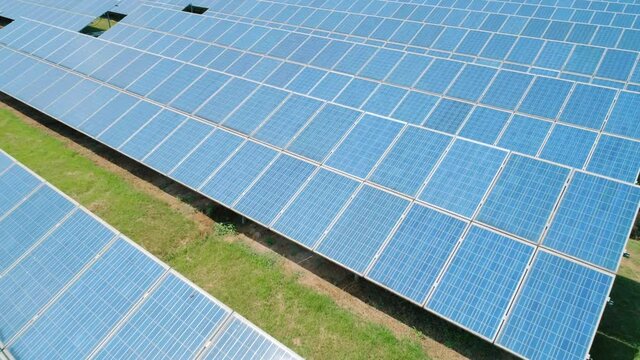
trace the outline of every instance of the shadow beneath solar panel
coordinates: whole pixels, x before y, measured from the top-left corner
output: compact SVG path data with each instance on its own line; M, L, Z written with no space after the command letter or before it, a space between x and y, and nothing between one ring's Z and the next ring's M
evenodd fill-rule
M241 216L223 207L147 167L37 111L0 93L1 101L53 131L94 153L135 176L156 186L168 194L178 198L204 213L218 223L233 223L240 232L259 244L264 246L352 296L356 299L392 318L410 328L466 357L476 359L509 359L513 356L477 337L364 279L355 277L353 273L272 232L257 224L244 220ZM619 276L612 293L617 305L606 310L600 330L602 334L597 335L592 351L592 357L597 360L602 359L633 359L637 352L634 346L640 344L640 310L640 284L632 280Z
M598 332L591 350L591 354L594 359L635 359L640 357L640 283L619 274L616 279L611 294L611 298L615 303L611 306L607 306L600 325Z

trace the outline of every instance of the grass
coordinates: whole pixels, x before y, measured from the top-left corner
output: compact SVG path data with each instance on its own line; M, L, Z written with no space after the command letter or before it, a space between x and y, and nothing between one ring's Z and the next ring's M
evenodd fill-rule
M416 338L398 338L388 328L372 322L339 306L330 298L298 282L296 274L286 271L279 258L258 252L235 240L234 229L227 225L217 225L210 231L203 231L192 217L112 171L98 165L43 129L29 124L5 109L0 109L0 147L53 184L203 288L303 356L309 358L335 358L424 359L429 358Z
M630 258L624 259L611 293L611 298L615 303L611 306L607 306L591 352L593 359L640 359L640 240L630 240L626 250L631 254Z

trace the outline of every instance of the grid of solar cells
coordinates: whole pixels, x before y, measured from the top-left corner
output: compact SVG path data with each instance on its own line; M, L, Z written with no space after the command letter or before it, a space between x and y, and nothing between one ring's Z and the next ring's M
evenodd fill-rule
M573 177L556 213L555 218L543 242L546 246L615 272L628 238L629 226L634 220L625 218L632 215L640 199L640 190L636 187L610 180L589 175L578 171ZM621 210L612 212L612 207Z
M612 276L550 254L545 251L539 251L528 276L524 283L517 300L497 339L497 343L508 348L523 357L531 358L585 359L588 351L610 287L613 281ZM556 305L562 303L562 308Z
M207 339L231 312L221 305L213 302L206 296L174 274L169 274L136 312L96 355L96 359L120 359L133 356L139 359L146 358L156 358L193 359L204 346ZM149 333L152 328L154 333Z
M460 238L467 223L461 220L420 205L413 205L399 227L383 250L375 264L367 275L370 279L396 291L406 297L417 303L422 304L454 247Z
M519 38L496 32L500 22L480 31L402 20L394 24L385 16L384 21L340 11L325 12L318 4L302 8L315 19L312 28L332 19L331 29L310 32L306 26L283 27L280 21L296 19L278 16L278 21L252 22L251 18L292 12L290 5L267 1L246 0L239 6L215 1L203 17L144 5L103 37L109 41L81 39L55 28L58 37L32 52L28 41L22 35L17 41L0 33L0 41L15 49L60 65L65 71L45 71L52 78L81 71L100 81L101 71L77 58L42 52L53 43L70 51L78 46L114 56L132 50L132 74L122 83L139 84L147 95L163 81L192 64L206 68L201 79L210 74L217 79L208 92L186 107L191 113L215 127L245 134L260 142L258 154L281 151L284 141L273 127L266 136L259 130L279 121L282 100L313 103L330 101L314 116L281 127L288 150L325 166L332 166L348 174L335 175L357 182L366 178L399 192L392 181L374 178L378 169L390 179L404 170L386 164L402 163L392 159L411 159L401 141L410 128L402 123L415 123L433 135L429 128L572 166L585 161L587 170L633 182L638 171L637 157L628 156L638 150L638 140L607 135L608 113L618 122L628 123L617 109L617 99L638 90L629 80L626 91L614 95L625 84L611 81L622 77L610 64L622 63L621 73L630 72L628 54L596 50L583 48L578 35L586 30L577 23L565 42L549 41L531 33ZM187 179L193 171L203 183L187 184L196 189L211 187L209 196L230 206L243 196L270 166L271 160L246 166L234 155L239 145L225 147L222 155L199 152L201 143L191 140L180 149L186 159L171 159L176 171L197 153L201 156L183 175ZM494 208L490 212L482 202L478 220L503 230L536 242L558 198L550 196L568 169L562 168L549 191L534 192L522 212L532 215L533 226L511 221L499 224L489 218L497 216L497 208L524 185L504 186L519 175L503 173L487 198ZM41 67L37 60L1 47L17 65L0 75L12 85L5 90L31 104L27 87L18 88L15 74ZM118 119L97 138L106 140L119 129L117 147L129 140L150 119L146 117L129 123ZM300 233L305 227L315 234L308 239L293 239L311 245L341 222L343 214L339 206L323 215L327 220L313 227L295 225ZM581 77L568 70L564 63L579 64L570 58L577 51L577 55L602 52L601 65L584 70L593 72ZM116 96L112 90L129 92L120 85L91 82L91 91L104 105ZM569 136L566 125L593 126L601 135L579 128L581 137L572 138L573 149L557 145ZM72 91L52 99L38 98L40 110L60 101L75 106ZM367 130L359 126L374 118L387 131L374 132L374 141L366 142ZM557 56L567 50L554 73L542 66L544 56ZM60 120L77 127L82 118L56 110ZM385 42L359 37L371 28L378 35L395 38ZM489 57L461 57L456 48L483 53ZM151 65L164 62L155 75L144 67L141 58ZM474 39L490 39L482 51L471 46ZM628 136L627 124L620 129L611 125L611 134ZM533 168L559 167L530 158ZM375 243L366 253L378 254L385 241ZM419 39L414 45L402 47L395 41L410 42L412 33ZM223 12L232 9L247 17L227 17ZM267 101L257 106L250 101L255 96ZM445 161L434 163L434 178ZM304 189L295 197L313 199ZM173 131L150 147L167 142ZM527 22L510 23L512 32ZM228 197L220 192L226 187L233 189ZM208 155L216 159L213 165L206 165ZM595 134L595 145L589 142L589 134ZM190 18L198 21L196 26L188 26ZM161 104L172 112L173 104ZM481 74L492 74L489 82ZM515 110L513 117L503 110ZM82 91L74 95L86 99ZM244 159L255 161L246 153ZM477 83L464 79L477 78Z
M48 184L44 184L38 190L27 194L19 205L0 217L0 232L3 236L3 261L0 274L0 349L16 358L88 358L95 355L99 358L122 358L135 354L137 358L176 357L194 359L207 347L214 334L242 342L237 333L226 334L226 322L237 321L260 337L263 344L252 353L256 356L278 354L291 358L299 357L172 271L101 221ZM0 150L0 160L6 169L23 169L21 180L43 182ZM0 183L0 194L9 191L13 183Z
M479 227L474 226L470 229L427 304L428 308L486 338L491 340L495 337L502 319L534 250L534 247Z
M503 229L528 240L537 243L552 212L553 208L569 174L569 169L547 163L536 161L527 157L516 155L509 159L502 173L479 213L478 220L487 224Z
M202 359L222 359L226 360L237 359L247 360L252 359L296 359L297 357L287 350L275 345L273 340L264 333L254 327L250 326L245 320L235 315L234 317L224 330L215 340L208 351L203 355Z
M12 268L0 279L2 297L0 301L3 309L12 309L1 314L3 324L0 339L5 343L12 339L23 326L31 319L62 289L74 278L79 271L105 247L115 236L110 230L86 213L77 211L49 235L43 242Z
M317 247L318 252L330 258L359 273L364 271L376 254L377 250L383 243L408 205L408 201L381 190L368 186L364 186L347 207Z

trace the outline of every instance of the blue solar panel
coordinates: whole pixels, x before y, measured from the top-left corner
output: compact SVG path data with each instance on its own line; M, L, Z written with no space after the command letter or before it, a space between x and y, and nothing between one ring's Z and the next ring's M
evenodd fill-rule
M162 59L155 64L134 81L126 89L140 95L145 96L151 92L155 88L177 70L181 67L179 62L167 59Z
M560 120L582 126L598 130L601 128L615 95L615 91L609 89L579 84L572 93L566 106L560 117Z
M222 334L218 337L207 352L203 355L203 359L228 359L251 360L255 359L259 360L276 359L297 359L290 351L276 344L265 334L243 321L235 314L233 319Z
M77 93L76 94L71 106L65 110L63 117L66 124L70 126L78 126L86 121L91 116L117 96L119 92L106 86L101 86L89 95L90 101L80 101L79 97L86 95Z
M317 248L318 252L340 263L358 273L362 273L367 267L408 205L408 201L380 190L365 185L358 193L354 199L344 211Z
M131 308L160 276L164 270L162 266L125 241L119 240L93 265L32 325L11 345L11 352L20 358L86 358L109 331Z
M536 155L539 149L542 145L552 124L553 123L525 116L515 115L508 124L506 129L499 139L498 146L514 151L530 155Z
M451 141L451 137L416 127L408 127L400 137L371 176L371 180L389 188L410 195L415 195Z
M614 277L550 254L544 251L539 251L512 309L497 339L497 343L524 357L537 358L585 359L611 285ZM562 334L562 336L549 336L549 334Z
M543 245L615 272L617 268L630 231L631 225L634 221L640 200L640 190L635 187L584 173L576 172L562 200L549 230L544 240Z
M138 130L160 112L161 108L155 105L145 101L140 101L135 106L112 125L103 131L97 138L102 141L115 148L118 148Z
M85 212L76 212L50 235L31 253L8 272L0 280L0 293L0 304L3 310L0 314L3 326L0 330L0 340L6 342L12 338L57 293L116 235Z
M469 231L427 304L427 308L453 321L490 340L494 338L534 250L534 247L474 225Z
M240 200L235 206L238 211L263 224L269 225L304 182L311 174L315 168L313 165L293 157L286 155L281 155L269 168L251 188Z
M134 107L138 101L138 99L127 94L121 93L113 98L103 107L81 124L79 128L86 133L92 136L96 136L99 134L112 124L123 115Z
M597 137L597 133L577 128L556 124L545 144L540 156L542 158L579 169L582 168Z
M327 165L352 174L364 179L403 127L400 123L390 121L371 115L365 115L330 157L327 161Z
M478 220L537 243L540 236L550 215L567 178L569 173L568 169L526 157L513 155L508 161L496 184L490 193L478 216Z
M442 99L427 118L424 125L429 128L445 132L452 134L456 134L459 128L466 118L472 108L470 104L447 99Z
M292 95L282 105L255 133L255 137L278 147L285 147L301 128L309 121L322 105L320 101L305 97L296 95Z
M287 96L286 92L271 87L261 86L241 105L224 121L224 125L244 133L249 134L253 132L274 110L276 110Z
M506 156L506 152L486 146L458 139L453 145L439 165L419 197L422 200L466 217L471 218L498 172Z
M630 52L612 49L608 49L601 62L597 72L597 76L624 81L627 80L639 55L634 52Z
M215 174L209 181L200 188L202 192L217 201L224 204L231 205L254 180L268 165L276 155L276 151L253 142L249 141L244 144Z
M625 92L621 92L618 97L610 116L609 117L606 124L605 129L608 132L634 138L640 138L640 124L637 120L640 115L640 94Z
M0 189L4 189L0 194L0 216L4 215L4 214L16 205L39 185L41 181L29 172L18 166L12 166L0 174Z
M163 82L157 86L154 90L149 93L147 97L161 103L169 103L180 94L204 73L204 70L195 66L183 65Z
M554 119L559 112L572 86L570 82L555 79L539 77L535 80L527 94L520 105L519 110L526 113Z
M184 124L164 140L160 146L152 152L144 159L144 163L158 170L163 173L167 173L171 170L210 133L213 131L213 127L207 124L193 120L187 120Z
M494 80L486 92L481 101L482 103L495 106L506 109L513 110L519 104L520 100L528 88L533 77L530 75L508 71L500 71L496 76Z
M178 113L167 110L163 110L156 116L146 124L119 148L123 152L136 159L141 160L151 151L164 139L183 123L187 121L185 116Z
M407 91L397 87L381 84L373 93L362 107L362 110L380 115L387 116L396 108L398 104L406 95Z
M172 102L171 105L179 109L192 114L195 111L214 93L219 89L228 81L229 77L223 74L208 71L195 81L191 83L189 87Z
M162 58L149 54L142 54L139 58L135 59L120 71L114 74L109 80L109 82L121 88L126 88L147 71L155 66Z
M0 174L3 172L13 164L13 160L6 155L2 153L0 153Z
M42 187L34 193L24 202L0 220L0 236L3 240L2 246L3 250L3 255L0 259L0 274L2 273L28 249L66 216L67 216L74 207L68 200L53 191L47 187ZM2 188L3 193L8 189Z
M490 82L497 71L491 68L473 65L467 65L461 73L448 91L447 95L472 101L476 101L483 93L486 87Z
M134 357L139 359L154 358L193 359L204 346L206 341L221 324L225 317L229 315L230 311L221 306L174 274L170 274L151 294L129 320L118 330L97 355L96 359L118 359Z
M423 74L423 75L414 86L419 89L442 94L450 85L462 68L463 64L459 62L455 62L441 59L436 59Z
M194 188L198 188L207 178L216 169L231 155L233 151L239 147L243 141L243 139L228 132L220 130L217 130L209 136L190 154L171 172L171 176L180 181Z
M467 224L461 220L420 205L413 205L411 209L373 266L367 277L418 303L422 304L458 240Z
M602 135L600 138L587 167L587 170L600 174L628 182L635 183L637 179L640 162L640 142L628 140L612 136Z
M357 78L353 78L339 94L335 101L338 103L351 107L358 108L366 101L376 88L379 85L375 82ZM328 96L326 100L331 100Z
M509 113L488 108L482 107L476 107L469 116L459 133L460 136L489 144L494 144L508 120L510 115Z
M357 187L357 182L327 170L321 169L309 182L297 197L274 224L274 229L308 247L312 247L332 221Z
M427 116L438 101L437 97L413 91L410 91L399 104L392 115L394 118L414 124L418 125L422 124Z
M95 92L99 87L98 83L88 80L83 80L71 88L67 89L54 100L43 111L54 117L59 118L68 113L69 109L73 108L80 101L84 100ZM77 120L81 122L94 113L90 113L80 120Z

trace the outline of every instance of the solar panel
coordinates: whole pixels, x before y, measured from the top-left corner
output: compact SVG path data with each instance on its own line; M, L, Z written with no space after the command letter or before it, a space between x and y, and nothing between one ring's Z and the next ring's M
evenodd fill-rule
M507 347L519 355L528 358L550 358L583 359L589 348L602 310L602 304L606 301L608 291L613 281L613 276L595 270L540 250L537 254L531 270L505 323L497 339L497 344ZM564 334L563 336L547 336L555 331ZM562 308L556 305L562 303Z
M254 356L270 356L274 354L290 358L299 358L295 354L164 265L45 182L38 190L26 196L22 203L0 218L0 232L3 236L4 255L0 270L0 348L13 358L120 358L134 355L139 358L176 357L194 359L210 346L213 338L222 336L230 341L242 341L241 335L232 330L239 327L250 329L253 337L261 340L261 347L252 347ZM27 169L0 151L0 159L13 169ZM9 191L13 184L0 182L0 194Z
M406 297L419 304L423 303L435 282L438 275L461 236L467 224L466 222L424 206L414 204L409 211L399 227L380 254L378 259L367 275L370 279L396 291Z
M422 305L431 291L428 278L413 294L401 274L404 246L422 246L407 229L398 240L405 220L418 206L454 219L449 221L425 215L424 230L460 221L498 232L511 241L524 240L576 262L615 271L638 204L630 190L627 207L620 205L623 195L607 197L601 211L583 209L596 195L594 191L570 189L581 173L594 177L593 183L623 181L631 189L640 169L638 140L633 120L635 97L640 88L640 71L632 69L640 43L626 4L610 11L577 9L565 4L458 3L414 4L363 2L295 2L249 0L242 2L213 2L204 15L182 13L165 4L141 5L99 40L22 18L0 33L2 55L7 59L0 76L3 90L154 168L413 301ZM551 239L578 232L576 218L588 224L614 224L616 234L590 252L585 250L600 240L558 241ZM446 317L492 340L497 329L478 313L464 323L456 309ZM444 262L422 272L442 274L461 234L428 249ZM116 70L85 59L92 54L112 54L111 64L125 64ZM59 89L46 98L41 83ZM90 71L89 80L80 81L77 70ZM159 116L184 120L160 124ZM423 269L422 263L408 261L409 269ZM40 35L43 31L56 35L47 43Z

